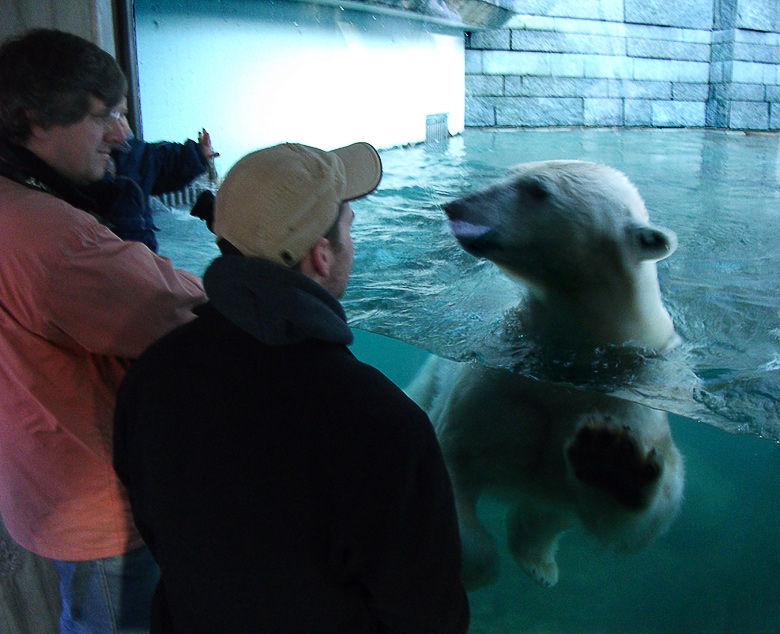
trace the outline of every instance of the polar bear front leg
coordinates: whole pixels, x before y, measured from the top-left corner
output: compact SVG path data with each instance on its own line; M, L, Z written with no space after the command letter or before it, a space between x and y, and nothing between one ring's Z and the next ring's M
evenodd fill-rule
M540 585L549 587L557 584L559 573L555 559L560 539L563 533L574 525L574 520L570 513L547 506L543 506L528 500L523 500L510 511L508 519L508 546L512 555L524 571L528 574Z

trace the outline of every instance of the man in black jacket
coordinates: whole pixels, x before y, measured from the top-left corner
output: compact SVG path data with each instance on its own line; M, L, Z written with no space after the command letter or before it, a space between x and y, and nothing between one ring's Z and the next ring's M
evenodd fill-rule
M432 427L425 414L377 370L356 360L347 348L353 339L340 303L352 267L353 247L349 232L353 216L349 201L372 193L381 178L381 163L375 148L364 142L329 152L288 143L247 155L233 167L217 194L214 225L223 253L206 271L203 282L210 301L199 309L199 318L155 343L134 365L120 391L116 415L115 468L128 490L136 523L163 571L153 606L153 633L210 634L263 632L436 634L466 632L469 608L460 579L460 545L450 483Z

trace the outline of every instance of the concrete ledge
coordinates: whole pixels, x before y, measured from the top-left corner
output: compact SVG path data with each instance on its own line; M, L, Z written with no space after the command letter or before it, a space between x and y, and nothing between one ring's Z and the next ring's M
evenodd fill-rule
M616 38L640 38L684 42L691 42L709 45L711 41L711 32L706 29L699 30L626 23L621 20L612 22L596 20L572 19L542 16L518 15L504 26L514 31L546 31L590 35L597 36L601 35Z
M587 19L617 22L622 21L624 17L622 2L593 0L577 0L573 2L558 2L551 11L550 0L522 0L522 11L529 15L523 17L542 17L555 11L558 17L547 19ZM512 17L506 26L517 24L517 17Z

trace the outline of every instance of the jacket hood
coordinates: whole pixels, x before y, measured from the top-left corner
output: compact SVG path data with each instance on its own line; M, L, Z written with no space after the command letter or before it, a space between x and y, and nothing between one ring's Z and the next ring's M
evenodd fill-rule
M203 280L207 296L215 309L236 325L268 345L288 345L312 339L347 345L353 342L353 335L346 321L346 316L339 301L317 283L300 273L261 259L231 255L216 258L204 273Z

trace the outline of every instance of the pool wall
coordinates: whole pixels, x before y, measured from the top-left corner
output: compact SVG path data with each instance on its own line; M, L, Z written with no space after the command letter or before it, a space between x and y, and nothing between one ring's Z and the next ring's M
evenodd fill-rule
M533 0L513 3L519 13L500 29L472 32L466 39L466 126L605 126L708 127L767 130L780 128L780 3L773 0L642 0Z
M328 149L365 139L381 149L425 140L428 115L446 115L450 135L464 130L464 29L410 17L304 2L260 2L200 0L135 0L139 76L144 138L148 141L190 139L205 125L221 155L217 167L223 172L248 151L285 141L296 141Z

